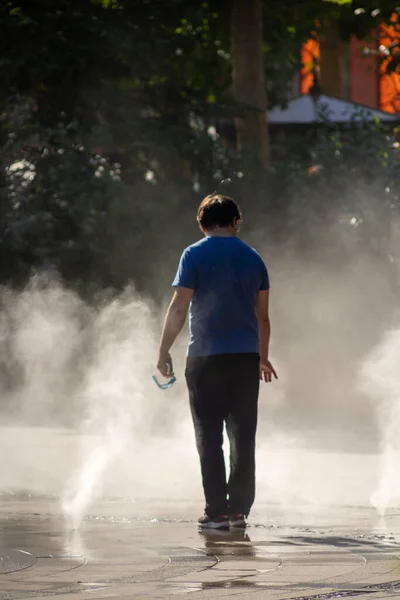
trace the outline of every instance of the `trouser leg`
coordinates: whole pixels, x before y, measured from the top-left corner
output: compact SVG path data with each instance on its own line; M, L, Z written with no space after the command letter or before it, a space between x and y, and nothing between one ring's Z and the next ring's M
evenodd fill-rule
M197 448L200 460L203 486L206 505L206 514L212 518L228 512L227 497L227 488L225 464L223 450L223 429L226 410L226 397L227 389L223 379L223 373L219 372L218 361L215 357L209 357L202 359L188 359L188 365L186 371L186 377L188 386L191 412L194 426Z
M259 359L255 354L241 357L241 363L236 370L235 385L232 395L226 425L230 443L230 475L228 484L229 504L229 509L232 514L241 513L248 515L254 502L255 494L255 443L257 424L259 384Z

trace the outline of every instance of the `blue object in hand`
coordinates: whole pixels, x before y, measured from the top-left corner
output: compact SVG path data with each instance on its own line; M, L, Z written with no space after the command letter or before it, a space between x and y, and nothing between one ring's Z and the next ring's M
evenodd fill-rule
M159 388L164 390L169 388L176 382L176 378L174 375L168 382L164 383L160 383L157 378L156 376L152 376L153 379Z
M168 389L176 382L176 378L174 374L173 373L173 369L172 360L170 360L167 364L167 368L169 373L171 373L171 378L168 382L164 383L160 383L155 375L152 377L158 387L163 390Z

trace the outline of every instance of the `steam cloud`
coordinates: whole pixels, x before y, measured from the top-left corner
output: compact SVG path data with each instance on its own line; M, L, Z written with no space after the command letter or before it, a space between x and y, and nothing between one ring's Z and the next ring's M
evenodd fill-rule
M180 494L184 488L190 497L190 482L199 479L193 465L197 466L193 442L191 455L187 448L193 436L189 423L188 406L181 406L185 395L183 381L175 385L179 396L172 399L157 389L152 381L160 325L157 321L150 301L142 298L130 287L117 297L99 299L90 305L52 278L36 277L22 293L3 290L1 320L1 344L3 399L1 410L2 435L0 444L4 453L11 453L10 460L2 463L0 471L0 491L27 490L35 493L54 494L60 497L63 510L74 528L78 527L94 501L99 495L138 497L145 495L169 497L170 492Z
M56 494L72 527L78 527L97 497L156 498L163 502L176 498L189 504L202 501L201 482L183 375L186 340L184 334L172 354L178 381L168 393L158 390L152 381L161 316L149 300L141 297L133 289L87 302L52 277L35 277L22 293L4 288L0 295L0 350L1 420L0 451L9 458L0 464L0 489L7 493L23 490L38 494ZM345 264L317 254L306 260L288 251L280 254L271 250L263 254L270 268L272 287L272 356L281 377L278 383L263 387L260 396L260 419L258 439L258 516L263 516L263 502L304 506L313 511L318 505L368 503L380 479L381 483L372 502L382 511L400 496L394 480L397 467L397 433L400 428L399 379L396 373L396 358L400 349L400 332L392 331L380 342L397 302L390 277L381 264L357 251ZM376 460L380 440L384 448L382 466ZM366 401L365 391L375 399L373 403Z
M372 400L378 421L380 432L380 448L381 452L380 463L380 472L377 487L371 497L371 503L383 517L387 509L399 505L400 499L400 483L398 475L400 467L400 376L399 367L400 343L400 329L392 329L385 333L382 339L371 351L366 357L360 370L360 385L362 389Z

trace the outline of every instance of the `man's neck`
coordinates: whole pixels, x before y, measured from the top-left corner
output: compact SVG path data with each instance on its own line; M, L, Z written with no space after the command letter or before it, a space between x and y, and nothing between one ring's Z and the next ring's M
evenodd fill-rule
M214 227L213 229L206 231L206 236L209 237L236 237L236 231L232 228L231 228Z

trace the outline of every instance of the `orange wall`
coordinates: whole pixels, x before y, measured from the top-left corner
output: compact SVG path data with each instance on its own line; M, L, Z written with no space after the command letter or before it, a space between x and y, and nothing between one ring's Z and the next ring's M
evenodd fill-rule
M302 67L300 75L300 94L308 94L314 82L314 76L313 71L316 70L319 74L320 50L320 43L315 39L309 39L303 46L301 50L301 59Z
M400 68L399 63L394 72L387 72L387 70L393 63L393 56L390 56L381 62L380 69L380 108L385 111L391 113L400 113ZM398 58L400 39L400 25L398 16L396 13L392 15L391 24L386 25L382 24L380 28L379 43L386 47L392 47L392 52L397 54L396 58Z
M379 49L381 45L392 48L392 51L400 53L400 19L395 13L389 24L380 26L379 32L372 32L373 42L360 41L353 37L350 41L350 64L348 65L350 78L350 92L351 100L357 103L375 108L391 113L400 113L400 61L394 72L387 72L388 66L394 65L392 55L382 61L383 54ZM328 78L333 77L332 69L326 67L326 62L321 54L324 50L324 45L316 38L305 43L301 51L302 67L300 79L300 94L308 94L314 80L313 72L316 72L322 88L322 92L329 93L332 81ZM364 48L371 50L370 54L363 52ZM325 72L322 77L322 70L325 65ZM338 52L340 52L340 44L338 44ZM336 94L339 92L330 92Z
M379 106L379 83L378 74L379 66L377 54L371 54L367 55L363 54L363 49L368 48L376 52L377 48L377 43L369 43L361 41L353 37L350 43L350 73L351 99L355 102L375 108Z

